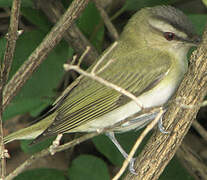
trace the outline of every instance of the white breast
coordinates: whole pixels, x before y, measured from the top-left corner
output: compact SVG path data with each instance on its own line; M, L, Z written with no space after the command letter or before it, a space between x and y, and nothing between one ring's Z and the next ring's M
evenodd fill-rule
M187 65L184 65L183 60L179 63L183 63L181 64L178 63L180 70L181 71L174 70L174 68L173 68L167 72L166 77L169 77L167 78L163 78L163 79L159 84L159 86L154 88L138 97L138 99L141 103L144 108L148 108L162 105L162 104L166 103L176 90L180 82L183 77L187 67ZM74 129L73 131L76 132L85 132L87 128L87 132L94 131L113 125L140 111L140 107L133 101L130 102L104 115ZM135 125L138 127L141 126L145 122L139 122ZM127 126L127 122L126 124L123 124L123 126ZM170 81L170 83L166 83L166 81Z
M110 126L123 120L130 116L140 111L140 107L133 101L131 101L123 106L116 109L112 111L81 126L74 129L73 131L75 132L79 131L80 132L84 131L85 132L87 128L88 132L92 131L96 131L97 129L101 129L105 127ZM154 90L144 94L142 96L138 97L139 102L140 101L144 108L148 108L158 106L163 104L168 101L168 100L172 95L177 87L176 83L172 83L168 86L165 86L163 82L159 88L155 88Z

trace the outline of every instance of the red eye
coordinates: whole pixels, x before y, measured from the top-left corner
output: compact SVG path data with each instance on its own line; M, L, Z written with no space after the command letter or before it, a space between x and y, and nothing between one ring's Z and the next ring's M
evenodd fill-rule
M170 41L174 39L175 38L175 34L171 32L164 32L164 36L166 39L166 40Z

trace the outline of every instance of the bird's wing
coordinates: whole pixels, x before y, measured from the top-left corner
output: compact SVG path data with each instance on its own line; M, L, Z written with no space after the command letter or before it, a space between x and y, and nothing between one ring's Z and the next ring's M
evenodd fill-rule
M77 87L74 88L69 95L62 100L60 100L56 110L57 115L53 123L43 132L44 136L63 133L68 132L72 129L94 119L104 115L105 114L130 101L131 99L127 98L123 98L126 100L120 100L123 95L113 89L99 83L89 78L85 77L80 81ZM164 77L171 66L171 61L169 56L165 54L160 54L156 53L149 55L143 55L138 52L134 52L118 58L113 61L107 68L98 75L104 79L117 85L129 91L137 96L147 91L156 86L159 81ZM159 62L154 61L159 58Z

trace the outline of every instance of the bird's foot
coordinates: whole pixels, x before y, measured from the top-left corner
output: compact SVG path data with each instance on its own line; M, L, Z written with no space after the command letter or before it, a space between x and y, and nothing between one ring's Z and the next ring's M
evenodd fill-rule
M129 170L132 174L137 175L138 175L136 171L135 170L134 165L136 158L132 158L129 163Z
M165 134L169 134L169 131L166 131L163 126L162 121L162 116L158 122L158 127L161 133Z

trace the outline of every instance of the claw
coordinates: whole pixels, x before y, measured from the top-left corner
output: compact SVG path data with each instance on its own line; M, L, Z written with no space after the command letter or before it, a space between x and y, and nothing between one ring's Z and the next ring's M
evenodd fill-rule
M161 133L165 134L169 134L170 132L165 130L162 124L162 116L158 122L158 127Z
M135 171L134 165L136 158L132 158L130 162L129 163L129 170L132 174L137 175L139 174Z

